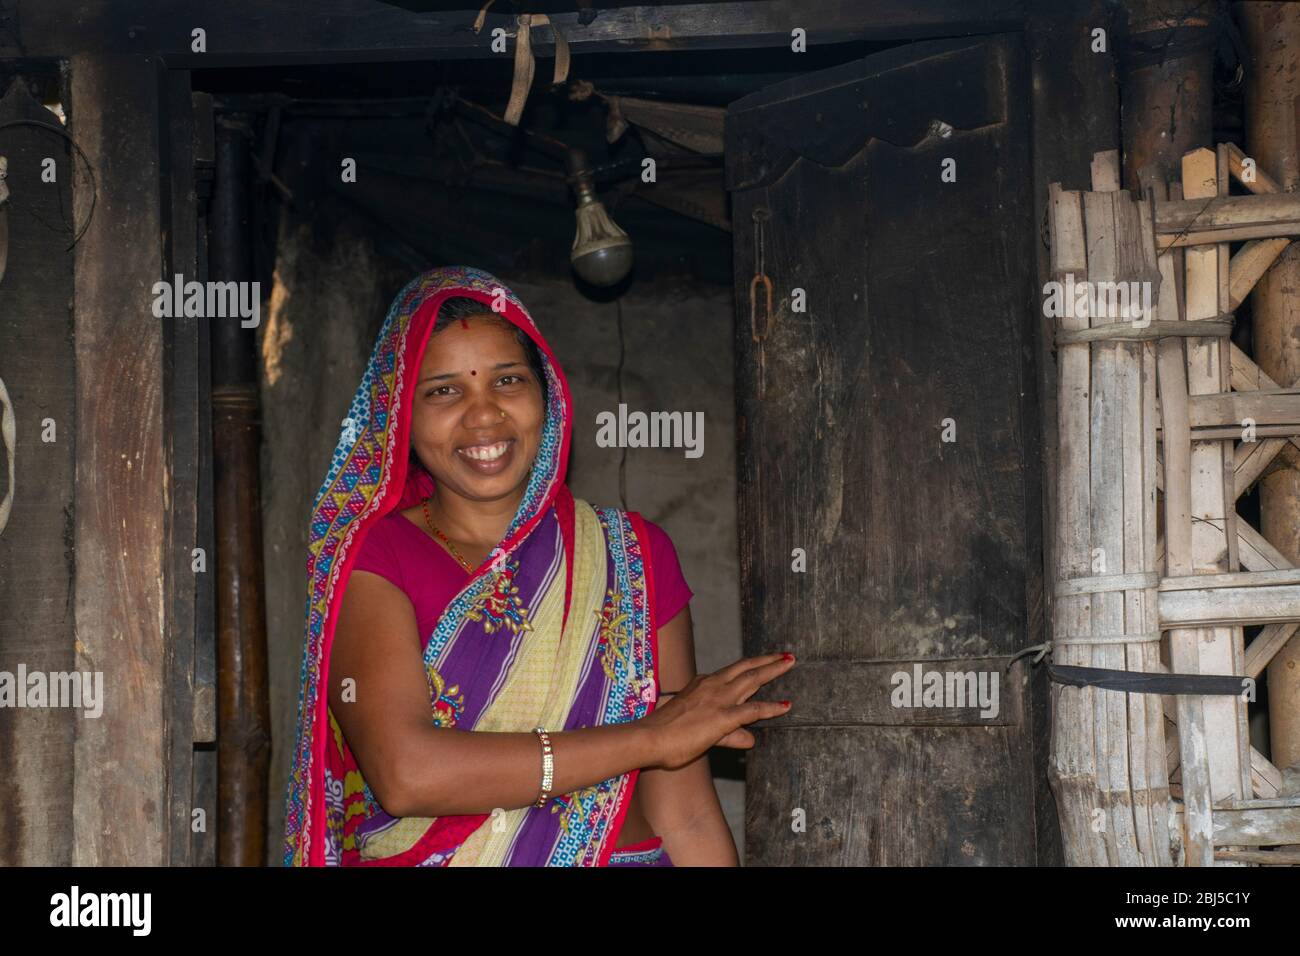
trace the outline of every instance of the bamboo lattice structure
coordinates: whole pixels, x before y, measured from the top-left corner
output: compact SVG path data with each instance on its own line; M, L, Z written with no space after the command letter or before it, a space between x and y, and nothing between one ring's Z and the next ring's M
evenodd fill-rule
M1300 854L1262 849L1300 843L1300 798L1278 796L1281 772L1249 744L1246 717L1254 680L1300 625L1300 572L1236 513L1236 502L1288 442L1300 444L1300 383L1273 383L1230 339L1232 312L1300 229L1300 208L1266 174L1244 175L1243 155L1232 145L1186 153L1180 183L1144 181L1142 199L1120 189L1117 153L1096 154L1088 193L1051 186L1049 209L1052 279L1066 288L1111 292L1060 314L1057 329L1059 467L1055 595L1052 625L1052 750L1049 770L1060 813L1067 862L1073 865L1296 864ZM1170 694L1139 692L1145 678L1103 672L1230 676L1242 682L1191 678ZM1229 197L1229 177L1237 177L1254 195ZM1265 625L1246 649L1243 625ZM1245 247L1231 257L1229 242L1244 240ZM1100 676L1125 689L1105 689Z

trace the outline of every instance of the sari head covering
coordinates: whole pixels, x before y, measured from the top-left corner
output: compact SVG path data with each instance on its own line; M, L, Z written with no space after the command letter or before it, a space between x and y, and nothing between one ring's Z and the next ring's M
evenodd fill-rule
M571 438L572 402L566 378L530 315L511 291L480 270L457 267L430 270L406 285L391 306L349 411L310 518L306 628L296 742L287 796L285 865L559 865L607 865L629 804L639 770L549 800L544 806L432 818L392 817L375 801L328 705L328 667L335 624L353 561L367 532L387 513L417 504L434 491L433 478L409 455L412 407L418 370L441 304L451 296L476 299L529 336L541 354L548 388L541 442L522 500L499 546L451 601L429 635L422 635L432 726L474 731L527 732L540 725L553 732L634 720L651 713L659 693L649 540L641 516L613 508L596 508L572 496L564 482Z

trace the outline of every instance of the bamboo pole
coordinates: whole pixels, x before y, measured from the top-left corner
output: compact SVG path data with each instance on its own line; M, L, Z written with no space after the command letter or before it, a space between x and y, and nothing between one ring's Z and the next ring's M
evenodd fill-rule
M1246 107L1247 144L1257 167L1269 170L1283 191L1300 188L1300 156L1297 149L1297 105L1300 101L1300 80L1296 66L1300 53L1300 6L1287 3L1260 2L1240 5L1239 14L1251 60L1247 74ZM1292 243L1262 277L1251 296L1255 363L1281 386L1300 381L1300 307L1294 291L1300 287L1300 251ZM1273 657L1267 671L1272 762L1281 768L1300 764L1300 638L1294 637ZM1291 563L1300 563L1300 471L1292 463L1263 477L1260 487L1262 533Z
M1235 498L1231 502L1233 457L1230 441L1192 441L1190 462L1192 533L1191 569L1179 573L1233 571L1237 560ZM1250 796L1249 765L1245 723L1245 704L1240 698L1206 697L1203 701L1212 800L1241 799ZM1192 320L1207 318L1226 310L1228 291L1227 244L1187 249L1186 254L1186 318ZM1196 650L1187 656L1196 673L1241 674L1245 663L1241 627L1217 627L1179 632L1182 649L1192 640ZM1230 390L1230 355L1227 337L1186 339L1186 371L1189 396L1225 392ZM1207 149L1197 149L1183 156L1182 187L1187 201L1225 196L1228 188L1226 159Z
M1158 381L1164 428L1164 481L1165 575L1170 576L1192 572L1191 448L1184 338L1160 339L1157 347ZM1176 716L1184 826L1183 853L1187 865L1213 865L1212 800L1206 748L1206 721L1201 697L1179 694L1172 703ZM1158 256L1162 292L1158 304L1158 318L1169 321L1180 320L1181 288L1178 278L1183 252L1165 251ZM1182 673L1199 673L1194 632L1174 630L1169 633L1170 670ZM1167 187L1154 172L1143 181L1159 201Z
M1084 577L1091 573L1089 516L1091 508L1089 473L1090 442L1089 343L1072 343L1058 346L1058 502L1056 558L1058 579ZM1091 735L1094 689L1051 685L1053 728L1049 776L1059 808L1065 862L1071 866L1108 865L1105 843L1091 828L1096 806L1096 752ZM1049 224L1053 281L1064 281L1070 274L1078 281L1087 280L1088 270L1081 195L1052 184L1049 190ZM1091 603L1088 595L1058 595L1053 602L1053 635L1091 633ZM1091 661L1086 649L1078 644L1058 647L1052 656L1058 664L1083 665ZM1088 318L1071 314L1060 317L1059 329L1077 331L1088 327Z
M1161 671L1158 643L1142 637L1159 632L1155 589L1095 590L1092 579L1123 574L1136 576L1155 573L1155 342L1111 339L1080 341L1074 334L1144 315L1061 315L1059 332L1072 336L1058 344L1059 500L1057 515L1057 580L1053 614L1054 663L1139 671ZM1051 778L1061 815L1066 861L1072 865L1167 865L1172 862L1167 753L1160 699L1156 696L1054 684ZM1049 203L1053 279L1079 282L1153 281L1156 275L1151 207L1119 191L1118 155L1113 151L1096 155L1092 164L1093 192L1078 194L1052 186ZM1114 634L1132 635L1132 642L1105 639Z

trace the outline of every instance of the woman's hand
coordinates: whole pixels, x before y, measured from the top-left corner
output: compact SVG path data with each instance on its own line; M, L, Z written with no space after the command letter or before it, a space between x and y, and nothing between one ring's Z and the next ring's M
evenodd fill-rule
M755 745L755 738L743 725L785 714L789 709L789 702L749 701L750 697L762 686L785 673L794 666L794 659L783 654L771 654L740 660L712 674L695 676L685 687L642 720L646 729L651 731L656 761L649 766L671 770L687 765L714 745L747 750Z

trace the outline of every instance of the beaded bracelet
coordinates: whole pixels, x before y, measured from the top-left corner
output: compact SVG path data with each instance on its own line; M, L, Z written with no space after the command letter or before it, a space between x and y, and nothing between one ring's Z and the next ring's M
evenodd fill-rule
M533 807L543 807L551 795L551 789L553 785L554 769L553 751L548 733L544 727L539 726L534 728L534 732L538 735L542 743L543 769L541 793Z

